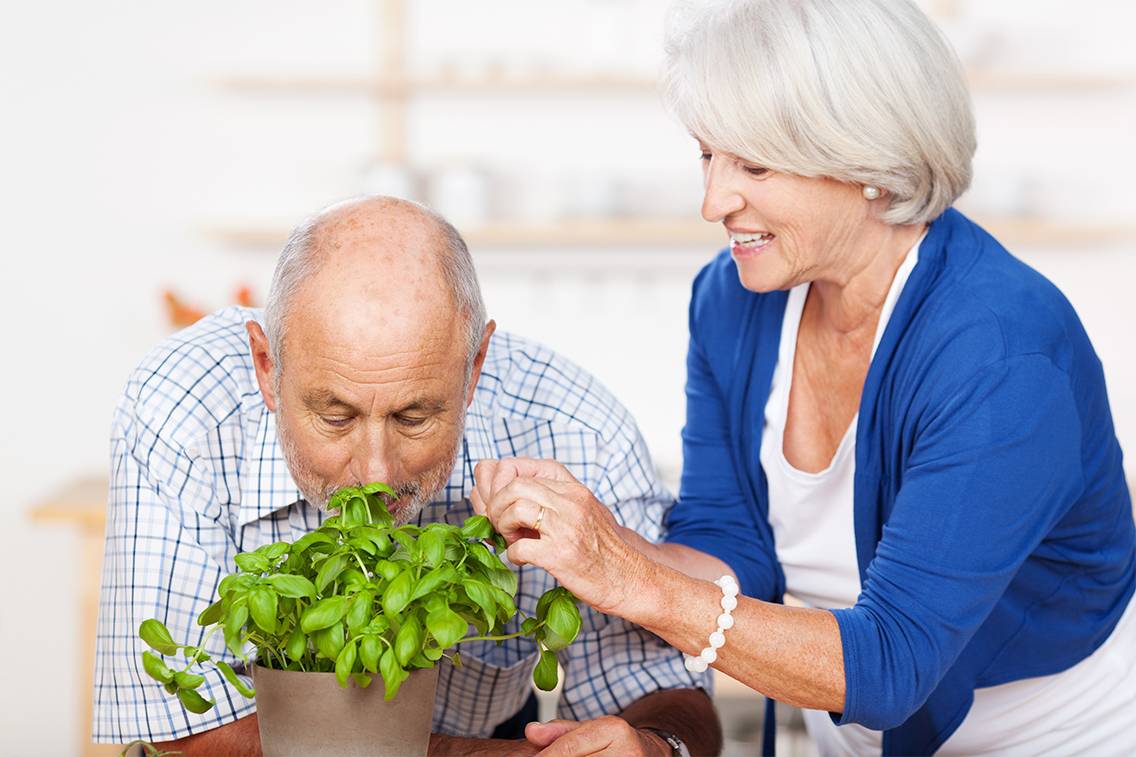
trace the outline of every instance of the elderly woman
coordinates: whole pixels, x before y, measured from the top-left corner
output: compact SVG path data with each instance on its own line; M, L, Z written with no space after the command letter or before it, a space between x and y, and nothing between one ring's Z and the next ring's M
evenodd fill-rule
M824 754L1136 754L1136 527L1099 361L1074 311L1061 293L950 206L969 184L975 139L970 102L959 63L934 25L908 0L724 0L698 3L670 21L666 86L672 107L700 144L705 178L704 218L725 225L731 244L696 279L692 301L681 501L669 518L669 544L649 546L621 527L602 505L552 461L510 460L479 465L476 503L508 538L513 562L541 564L592 607L639 623L689 654L691 667L710 665L774 699L806 709L809 728ZM805 606L781 605L786 592Z

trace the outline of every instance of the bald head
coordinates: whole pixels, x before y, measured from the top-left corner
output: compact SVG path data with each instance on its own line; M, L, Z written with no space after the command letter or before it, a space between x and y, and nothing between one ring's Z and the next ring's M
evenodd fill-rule
M277 373L282 369L289 335L295 330L336 328L326 337L363 345L361 329L381 326L379 333L408 340L428 326L447 324L445 332L429 329L430 333L448 333L462 341L467 362L470 366L483 337L486 315L472 260L458 232L440 216L415 203L390 197L363 197L331 205L299 225L288 240L278 262L265 308L264 327Z

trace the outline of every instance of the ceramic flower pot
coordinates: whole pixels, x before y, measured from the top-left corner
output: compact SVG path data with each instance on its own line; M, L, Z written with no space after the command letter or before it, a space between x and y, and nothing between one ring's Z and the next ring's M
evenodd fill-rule
M265 757L315 757L322 755L341 757L425 757L428 747L438 675L438 667L411 671L392 700L384 701L384 685L381 677L375 676L369 686L363 689L350 679L347 690L340 687L333 673L315 673L273 670L253 664L252 669L262 750Z

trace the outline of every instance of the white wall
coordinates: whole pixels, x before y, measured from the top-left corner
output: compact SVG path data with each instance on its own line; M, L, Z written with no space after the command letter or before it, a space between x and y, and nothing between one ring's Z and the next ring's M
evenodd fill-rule
M211 226L247 222L287 227L321 205L362 190L364 168L378 149L379 110L356 95L239 93L217 86L219 77L246 74L367 74L378 57L379 14L371 0L168 0L0 0L0 312L3 364L0 374L0 509L0 755L72 755L85 726L74 719L76 539L68 528L31 523L27 514L40 499L79 475L104 471L111 411L123 379L148 348L169 332L159 294L168 286L207 309L227 304L237 286L247 282L262 297L273 261L272 251L232 246L205 232ZM1135 15L1126 0L1084 0L1074 6L1054 0L956 0L958 15L946 22L964 55L996 66L1126 75L1130 84L1091 92L977 93L982 137L974 199L1003 199L1052 221L1136 224L1136 150L1130 135L1136 122L1136 56L1128 42ZM668 478L678 471L686 304L690 278L713 249L677 245L667 249L515 251L475 247L491 311L502 326L540 338L590 368L634 410ZM660 215L697 215L697 152L650 94L422 98L411 115L410 157L428 171L469 159L493 174L496 214L541 214L531 198L572 181L618 179L635 209ZM651 72L655 64L664 0L483 0L412 0L409 60L418 69L489 66ZM1125 449L1136 450L1136 297L1136 244L1128 238L1104 244L1076 240L1058 245L1020 245L1016 251L1062 286L1077 306L1105 364L1117 426Z

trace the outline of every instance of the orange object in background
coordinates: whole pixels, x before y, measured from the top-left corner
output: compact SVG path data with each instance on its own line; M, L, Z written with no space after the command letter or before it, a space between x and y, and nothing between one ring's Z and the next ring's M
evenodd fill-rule
M168 289L163 292L163 296L169 321L174 327L181 328L192 325L206 315L206 311L199 307L184 302L172 290ZM234 303L246 307L258 307L250 288L246 285L241 285L234 294Z

